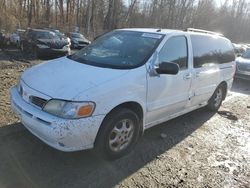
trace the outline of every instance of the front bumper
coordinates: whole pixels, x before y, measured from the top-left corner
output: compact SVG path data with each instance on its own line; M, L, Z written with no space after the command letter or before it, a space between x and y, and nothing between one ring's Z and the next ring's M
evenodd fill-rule
M74 46L72 47L76 49L81 49L89 45L89 44L75 43L74 43L70 46Z
M40 55L53 56L62 56L66 55L70 53L70 48L66 49L60 49L46 48L42 49L44 48L38 48L38 52Z
M250 72L246 71L241 71L237 70L235 74L235 77L238 78L248 80L250 80Z
M90 149L94 147L94 142L98 131L102 121L104 119L104 115L100 115L87 118L83 118L74 120L71 120L59 118L47 113L23 100L16 87L12 87L10 92L11 96L11 105L13 110L19 118L24 126L33 134L41 140L52 147L62 151L66 151L66 152L82 150L86 149Z

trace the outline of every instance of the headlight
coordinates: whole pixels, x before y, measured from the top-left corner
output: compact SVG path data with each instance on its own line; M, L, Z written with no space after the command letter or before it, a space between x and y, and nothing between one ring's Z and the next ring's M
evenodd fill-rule
M39 48L44 48L42 49L46 48L49 48L49 46L42 44L37 44L38 49Z
M77 102L67 101L61 100L53 99L49 101L48 102L44 107L43 110L49 113L62 118L69 119L75 119L80 118L87 117L91 116L94 111L95 107L95 103L91 102Z

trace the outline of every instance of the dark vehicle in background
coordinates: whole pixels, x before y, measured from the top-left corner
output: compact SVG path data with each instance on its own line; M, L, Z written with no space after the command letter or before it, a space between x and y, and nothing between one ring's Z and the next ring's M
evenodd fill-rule
M5 35L4 31L0 31L0 48L4 47L5 41Z
M71 48L76 49L81 49L85 47L91 43L88 39L85 38L82 34L74 32L70 32L68 35L69 39L70 37L71 43Z
M24 34L25 30L22 29L18 29L10 35L10 43L15 46L18 47L20 47L20 39L23 34Z
M62 38L68 41L68 42L71 46L71 41L69 37L68 37L63 33L61 32L57 29L46 29L52 31L53 32L61 38Z
M235 77L238 78L250 80L250 49L247 50L247 51L242 54L242 56L237 58L236 61L236 72Z
M5 30L1 30L0 33L0 46L1 48L5 48L10 45L10 37L9 33L6 33Z
M70 53L70 45L67 39L61 38L55 33L51 31L47 30L39 29L30 29L26 31L21 39L21 44L20 44L22 52L26 52L33 53L36 57L51 56L55 56L57 57L66 55Z

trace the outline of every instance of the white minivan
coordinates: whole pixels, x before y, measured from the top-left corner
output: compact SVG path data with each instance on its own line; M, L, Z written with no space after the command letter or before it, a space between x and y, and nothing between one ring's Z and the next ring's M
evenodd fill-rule
M235 71L235 56L232 44L228 39L216 33L202 30L190 29L185 31L158 29L118 29L100 36L90 45L74 54L37 65L25 71L21 76L18 84L11 88L11 104L14 111L28 130L47 144L59 150L66 151L74 151L95 148L106 157L116 159L129 152L146 129L186 113L205 106L214 111L218 110L232 84Z

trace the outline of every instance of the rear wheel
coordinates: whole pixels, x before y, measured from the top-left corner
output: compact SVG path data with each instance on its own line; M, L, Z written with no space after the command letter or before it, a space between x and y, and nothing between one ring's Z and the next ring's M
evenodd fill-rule
M138 117L137 114L130 110L125 108L122 108L112 113L104 120L100 134L98 136L96 144L96 148L98 152L98 153L102 154L105 158L111 159L115 159L119 158L128 153L129 153L136 143L138 139L139 135L139 122L140 122Z
M208 105L207 106L209 110L213 111L217 111L220 107L224 98L225 92L225 88L221 85L219 86L218 86L213 95L208 102Z

